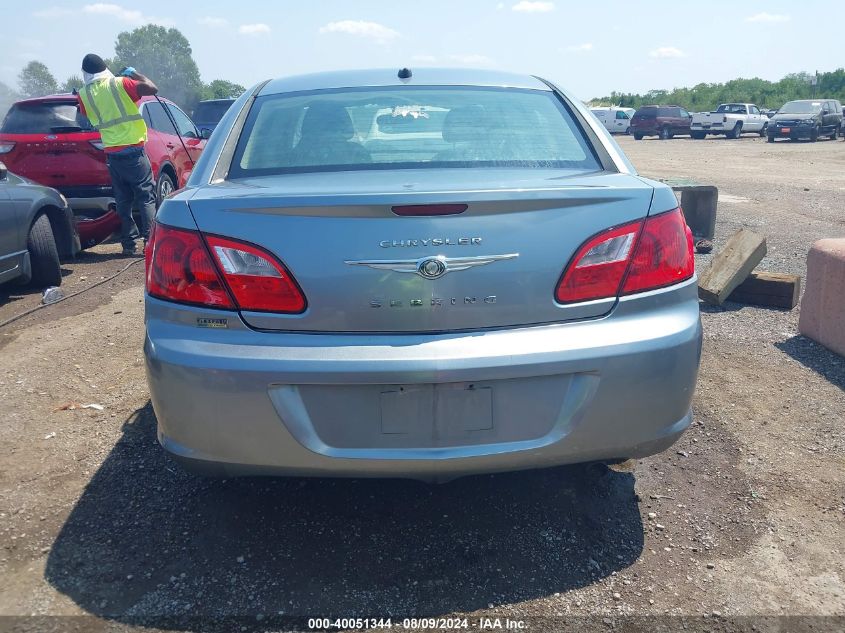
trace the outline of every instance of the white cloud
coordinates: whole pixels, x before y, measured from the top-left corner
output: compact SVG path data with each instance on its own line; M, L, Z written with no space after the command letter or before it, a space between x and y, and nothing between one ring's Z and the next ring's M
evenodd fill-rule
M570 52L582 53L591 52L593 49L593 43L584 43L579 45L571 45L566 47L566 50Z
M238 29L238 33L244 35L259 35L269 33L271 32L271 28L267 24L261 23L255 23L251 24L247 24L241 25Z
M435 56L422 54L423 55L416 55L412 56L412 61L420 63L434 63L438 60Z
M32 14L34 17L42 19L52 19L64 17L72 14L74 11L70 9L62 7L51 7L49 8L37 11Z
M523 0L512 6L512 10L517 12L534 13L542 13L554 11L555 6L553 2L545 1L540 1Z
M81 9L85 13L95 15L102 15L112 17L124 22L137 25L149 23L155 23L165 25L169 25L174 24L172 20L143 15L140 10L128 9L120 5L109 3L95 3L86 5Z
M791 16L782 14L771 14L763 12L745 18L745 22L770 23L781 23L791 21Z
M333 33L343 33L351 35L373 39L380 42L385 42L401 36L397 31L379 23L361 20L343 20L329 23L319 29L320 34Z
M196 20L199 24L213 28L218 28L228 26L228 20L222 18L210 16L206 16Z
M489 64L493 61L489 57L479 54L466 54L464 55L454 54L449 56L449 59L455 62L466 65L480 65Z
M660 59L680 58L686 56L684 52L675 47L667 46L669 47L660 47L649 52L649 57Z

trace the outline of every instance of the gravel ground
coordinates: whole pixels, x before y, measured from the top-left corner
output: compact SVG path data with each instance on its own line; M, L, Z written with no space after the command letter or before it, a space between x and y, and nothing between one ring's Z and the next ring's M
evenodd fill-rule
M40 311L0 331L0 399L3 403L0 447L0 630L245 630L284 627L283 616L463 616L476 629L482 617L526 619L531 630L656 630L661 626L693 630L786 629L842 630L845 625L845 429L845 360L797 334L797 312L727 304L723 309L702 308L705 342L693 427L665 454L612 467L590 466L468 478L438 486L400 481L289 479L216 481L192 477L168 461L157 446L142 364L142 266L134 266L116 280L78 297ZM743 225L767 235L769 252L760 269L803 274L807 250L815 239L845 235L841 203L845 186L845 142L767 144L751 136L738 140L618 141L645 176L692 179L721 188L715 249ZM126 265L106 246L93 262L69 266L68 287L83 287ZM0 322L38 300L23 294L20 299L0 298ZM71 401L104 406L98 409L56 410ZM698 256L700 270L710 257Z

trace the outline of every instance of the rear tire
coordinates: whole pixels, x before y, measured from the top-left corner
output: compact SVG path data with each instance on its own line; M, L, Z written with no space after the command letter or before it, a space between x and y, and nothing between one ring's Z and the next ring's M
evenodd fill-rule
M775 142L774 135L768 134L767 137L767 142L769 143L773 143Z
M30 257L32 272L31 281L33 285L45 287L61 285L62 279L59 256L51 226L48 217L43 214L37 217L30 230L27 242L27 247Z
M667 140L671 138L672 136L670 129L665 126L660 129L659 135L659 139L662 140Z
M643 135L640 133L636 133L636 131L633 135L635 140L638 141L642 140L643 139Z
M698 140L702 140L706 138L706 133L702 132L691 132L691 137L694 139Z
M160 206L166 197L175 190L175 185L173 179L169 174L162 172L156 184L156 209Z
M830 136L830 139L835 141L836 140L837 140L839 133L839 128L834 128L834 129Z
M738 122L734 127L731 132L727 133L727 137L731 139L737 139L741 136L742 130L742 124Z
M768 130L768 123L766 123L761 129L759 133L760 137L764 137L767 136Z

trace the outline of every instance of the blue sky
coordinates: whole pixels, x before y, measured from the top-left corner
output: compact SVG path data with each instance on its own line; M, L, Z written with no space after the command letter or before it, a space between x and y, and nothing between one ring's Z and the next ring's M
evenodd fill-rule
M15 86L18 72L31 58L45 62L60 82L78 70L82 56L89 50L110 57L117 33L150 22L177 27L190 41L204 81L222 77L249 86L265 78L306 72L364 67L439 66L487 67L541 75L561 84L583 99L607 94L612 90L643 92L653 88L667 88L753 76L774 79L796 71L830 70L845 65L845 38L840 36L840 11L835 11L827 28L818 21L829 1L809 0L799 4L776 0L765 2L732 2L721 0L656 2L641 0L591 2L515 0L269 0L102 2L25 1L3 0L0 46L0 81Z

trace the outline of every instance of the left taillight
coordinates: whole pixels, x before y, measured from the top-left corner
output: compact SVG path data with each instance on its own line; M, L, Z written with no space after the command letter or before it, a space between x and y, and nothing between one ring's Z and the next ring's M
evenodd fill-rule
M254 245L218 236L201 236L199 232L175 228L155 223L146 252L146 266L147 292L154 297L166 300L218 308L297 314L304 311L306 306L305 297L288 271L271 253Z
M642 292L672 285L691 278L694 273L694 257L692 233L686 223L681 208L608 230L593 237L581 246L563 274L557 287L555 296L558 303L564 304L603 299Z
M7 141L2 141L0 144L0 155L5 154L11 152L14 148L16 144L15 142Z
M146 277L146 288L150 296L171 301L211 307L233 309L234 305L212 260L207 248L198 232L175 228L155 223L145 253Z

